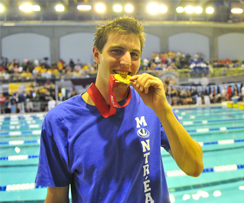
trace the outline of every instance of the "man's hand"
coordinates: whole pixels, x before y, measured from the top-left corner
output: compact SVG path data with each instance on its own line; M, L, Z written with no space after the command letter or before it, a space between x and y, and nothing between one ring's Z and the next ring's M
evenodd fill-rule
M148 74L144 73L140 75L137 75L133 76L129 79L132 81L132 85L141 97L145 104L154 110L155 113L162 110L162 111L168 106L168 102L167 102L165 93L164 89L164 85L162 81L158 78Z

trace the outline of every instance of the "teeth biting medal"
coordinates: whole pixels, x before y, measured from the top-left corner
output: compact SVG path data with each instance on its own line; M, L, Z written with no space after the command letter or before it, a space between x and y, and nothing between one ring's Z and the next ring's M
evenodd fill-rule
M114 81L118 83L120 82L121 83L127 84L131 84L130 78L132 77L130 75L126 75L116 74L114 76L116 80Z

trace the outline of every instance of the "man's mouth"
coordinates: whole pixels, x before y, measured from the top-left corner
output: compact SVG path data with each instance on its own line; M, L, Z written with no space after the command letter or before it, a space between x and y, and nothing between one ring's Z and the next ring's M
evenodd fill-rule
M131 72L117 71L113 70L113 71L115 74L119 74L121 77L126 78L128 74L129 76L131 74Z

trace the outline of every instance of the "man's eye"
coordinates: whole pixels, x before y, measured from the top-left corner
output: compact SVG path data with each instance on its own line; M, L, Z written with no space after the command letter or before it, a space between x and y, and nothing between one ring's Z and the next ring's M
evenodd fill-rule
M112 50L112 52L118 54L122 53L122 51L118 49L114 50Z
M133 57L139 57L139 54L132 52L131 55Z

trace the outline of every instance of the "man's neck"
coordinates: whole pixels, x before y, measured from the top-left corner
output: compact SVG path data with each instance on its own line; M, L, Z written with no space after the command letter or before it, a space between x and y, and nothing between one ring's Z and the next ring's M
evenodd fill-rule
M129 89L128 90L129 86L126 90L126 88L119 88L115 87L114 90L115 97L117 102L119 102L127 98L128 97ZM110 104L109 100L109 96L108 87L106 88L103 88L103 86L107 87L105 86L107 85L103 85L101 88L101 85L100 85L96 83L97 84L95 84L97 88L102 95L108 105ZM91 105L95 105L93 101L87 92L83 94L82 97L86 103Z

